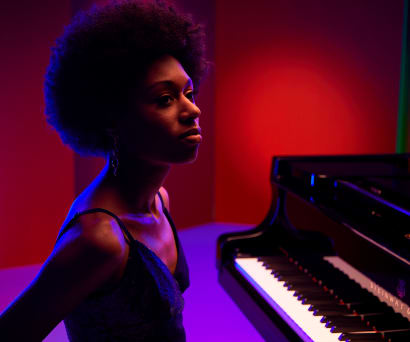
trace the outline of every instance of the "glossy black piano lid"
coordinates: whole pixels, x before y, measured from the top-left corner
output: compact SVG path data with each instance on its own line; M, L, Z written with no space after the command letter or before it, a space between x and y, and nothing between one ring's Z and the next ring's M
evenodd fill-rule
M410 261L410 154L389 154L383 155L326 156L296 157L274 157L271 180L280 187L291 192L315 205L332 218L349 226L396 255L405 262Z
M379 279L391 293L395 293L397 284L404 281L407 285L410 281L410 154L389 154L384 155L326 156L280 157L274 158L271 177L273 183L285 191L290 192L314 205L329 217L351 229L353 232L385 252L389 259L394 260L395 266L390 277L383 275L384 279ZM375 280L381 276L375 273L370 276ZM408 293L404 301L410 303Z
M279 156L273 158L272 173L272 182L277 176L284 177L289 176L293 173L297 176L303 174L310 174L325 175L329 177L346 177L350 178L377 177L408 177L410 165L409 163L410 153L404 154L389 154L367 155L342 155L320 156Z
M365 190L375 195L380 197L406 211L406 212L410 212L410 178L400 177L393 177L389 178L383 177L370 177L370 178L351 180L351 184L352 183Z
M374 178L397 179L409 179L410 175L410 154L388 154L384 155L352 155L330 156L307 156L275 157L273 159L271 178L272 183L276 183L302 197L305 195L306 189L310 194L312 181L318 180L335 179L354 180L356 181ZM315 179L311 179L313 174Z

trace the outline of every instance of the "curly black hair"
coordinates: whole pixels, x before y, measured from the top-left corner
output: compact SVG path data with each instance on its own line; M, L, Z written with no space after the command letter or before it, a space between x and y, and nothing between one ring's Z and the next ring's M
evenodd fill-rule
M66 28L64 33L56 42L56 46L52 48L52 53L46 75L45 84L46 111L47 122L56 129L64 143L80 154L104 156L112 149L112 138L107 132L114 127L129 102L130 90L137 87L149 65L164 55L171 55L178 60L192 79L196 90L208 66L205 56L204 39L204 31L201 25L194 24L190 16L179 13L174 7L167 2L158 0L121 0L101 7L95 6L91 10L78 13Z

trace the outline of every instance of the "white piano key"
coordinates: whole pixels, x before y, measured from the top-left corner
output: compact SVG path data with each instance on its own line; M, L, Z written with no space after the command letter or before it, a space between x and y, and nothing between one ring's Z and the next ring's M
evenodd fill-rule
M290 291L283 286L284 282L278 280L271 274L271 270L266 269L257 258L237 258L235 261L235 266L238 270L255 288L261 295L273 308L292 328L304 342L333 342L340 341L339 337L342 333L334 333L330 332L330 328L326 328L324 324L320 322L321 316L314 316L312 312L308 310L310 305L303 305L294 295L294 291Z

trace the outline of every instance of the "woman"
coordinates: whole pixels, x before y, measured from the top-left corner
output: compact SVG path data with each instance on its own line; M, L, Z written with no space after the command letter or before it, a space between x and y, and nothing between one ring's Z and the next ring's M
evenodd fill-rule
M199 123L200 111L194 100L194 92L207 66L204 56L203 31L187 17L178 13L171 7L160 1L121 1L78 14L58 41L53 51L45 82L47 120L58 131L63 141L79 153L105 156L106 166L95 180L74 201L59 235L54 249L34 281L3 313L0 320L0 341L41 341L63 318L70 341L185 341L185 334L182 322L183 299L181 295L189 285L188 270L175 228L169 215L168 194L162 186L171 164L195 161L201 138Z

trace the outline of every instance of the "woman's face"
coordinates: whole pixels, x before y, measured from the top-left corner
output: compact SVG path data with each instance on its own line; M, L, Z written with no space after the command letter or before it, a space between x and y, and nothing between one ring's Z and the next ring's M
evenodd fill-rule
M122 123L120 129L120 139L121 149L126 151L129 157L135 157L155 163L165 164L191 162L196 159L198 147L202 139L200 132L199 121L200 111L195 102L193 92L193 85L191 80L180 63L174 57L164 56L153 63L148 70L141 87L136 92L135 100L131 106L131 110Z

